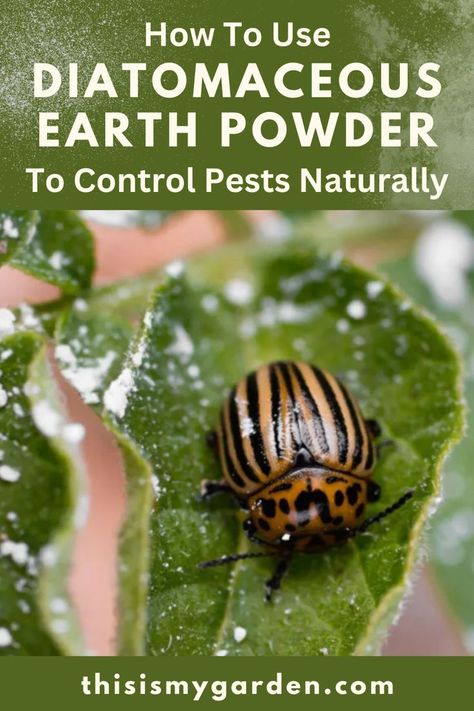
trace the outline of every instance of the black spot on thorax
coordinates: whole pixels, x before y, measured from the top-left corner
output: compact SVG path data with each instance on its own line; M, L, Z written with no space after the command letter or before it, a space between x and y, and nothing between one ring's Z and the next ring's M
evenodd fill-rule
M274 499L261 498L258 502L261 508L264 515L268 518L273 518L276 513L276 503Z
M350 504L351 505L355 505L358 499L359 493L360 492L362 491L362 487L359 483L355 483L347 488L347 497Z
M282 498L279 502L279 507L283 514L289 514L290 510L290 506L288 501L286 498Z

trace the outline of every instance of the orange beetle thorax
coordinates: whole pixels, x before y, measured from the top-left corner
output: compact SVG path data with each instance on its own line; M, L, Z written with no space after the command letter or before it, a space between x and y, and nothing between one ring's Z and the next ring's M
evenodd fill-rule
M285 543L295 538L295 548L305 549L311 546L324 546L334 543L334 532L343 529L353 529L361 522L368 498L368 481L349 474L337 472L316 465L293 470L278 480L273 482L248 499L250 514L257 538L266 543L272 544Z

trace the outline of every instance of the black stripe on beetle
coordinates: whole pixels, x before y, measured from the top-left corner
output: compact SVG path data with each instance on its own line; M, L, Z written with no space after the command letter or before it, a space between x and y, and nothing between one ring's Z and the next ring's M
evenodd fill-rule
M261 429L260 418L259 393L256 374L253 373L248 376L247 381L248 415L253 425L250 435L250 440L255 459L262 472L267 476L270 472L270 466L265 453L264 444L264 440Z
M348 452L348 435L347 426L345 421L338 401L333 389L323 372L318 368L313 366L312 369L323 391L334 419L339 449L339 458L341 463L344 464L347 462Z
M271 366L269 368L271 394L272 416L272 423L275 446L277 457L281 457L280 438L280 401L281 403L280 394L280 386L276 368Z
M329 450L329 446L327 440L321 415L318 407L312 395L309 387L303 375L297 366L293 364L292 368L305 399L313 415L313 422L317 439L322 451L326 454Z
M221 419L221 428L222 444L225 462L225 469L230 477L237 487L241 488L245 488L245 482L238 473L235 468L230 454L228 440L224 420L224 416L222 412Z
M246 477L255 483L260 483L257 473L252 468L245 455L242 441L240 421L237 405L236 387L234 388L228 401L229 411L229 416L231 429L232 439L239 465Z

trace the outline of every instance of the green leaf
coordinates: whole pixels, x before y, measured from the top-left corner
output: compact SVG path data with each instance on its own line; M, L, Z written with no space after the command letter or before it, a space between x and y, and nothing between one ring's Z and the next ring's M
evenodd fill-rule
M27 240L22 242L12 254L10 260L11 265L39 279L60 287L65 293L74 294L89 287L94 267L94 245L92 235L82 220L72 211L47 211L39 213L39 220L34 231Z
M78 430L65 421L47 362L45 341L41 336L31 333L17 333L0 341L0 622L2 644L0 653L22 655L84 654L81 638L68 596L67 581L75 529L80 521L85 501L80 473L76 468L77 454L73 443Z
M34 234L36 225L38 218L38 212L31 210L0 210L0 266L8 261L21 246L29 243Z
M421 279L417 272L413 257L409 257L383 265L383 269L414 298L438 318L457 343L465 359L465 394L468 407L467 435L455 449L446 464L443 500L432 522L430 560L453 613L463 629L466 647L472 652L474 648L474 601L472 593L474 586L474 568L472 564L474 557L474 479L472 473L472 463L474 459L474 353L474 282L470 284L471 291L466 301L454 309L448 309L440 303L430 289Z
M316 255L312 249L293 246L290 250L225 249L192 263L186 279L171 279L157 291L119 375L105 390L106 419L127 454L129 510L124 527L121 552L121 653L178 654L291 655L376 653L388 625L393 619L418 553L424 524L439 490L439 467L453 440L460 436L463 421L457 356L433 322L418 312L389 285L348 264ZM415 499L368 534L336 550L295 559L281 592L271 606L263 602L263 582L271 572L271 561L247 561L230 568L199 571L197 562L247 548L241 529L241 517L233 501L221 496L210 504L198 503L196 496L202 477L219 477L219 467L205 443L205 433L215 425L220 404L229 386L260 363L281 358L299 358L317 363L338 374L357 396L367 417L377 417L395 446L384 451L375 476L383 488L383 499L373 510L387 506L409 488L415 488ZM248 631L244 640L238 643L233 635L237 625ZM148 584L146 619L141 602ZM146 620L146 641L140 634Z
M86 402L103 415L102 400L105 389L120 373L132 335L146 308L150 292L163 278L163 274L150 274L131 280L127 280L90 292L86 299L80 299L64 310L56 323L56 357L63 375L78 391ZM119 567L119 601L122 623L118 641L120 648L136 655L142 651L146 618L146 609L148 558L148 519L151 506L151 489L145 482L151 482L151 470L149 465L132 444L115 428L115 433L123 453L127 474L127 486L128 502L127 523L122 532L120 546L123 558L128 563ZM104 422L109 426L108 417Z

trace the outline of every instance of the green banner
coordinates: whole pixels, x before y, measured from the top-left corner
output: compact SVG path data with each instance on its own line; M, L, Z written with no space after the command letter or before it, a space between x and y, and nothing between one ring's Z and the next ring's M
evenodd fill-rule
M472 128L472 33L474 17L471 2L435 0L342 0L307 2L178 2L142 0L132 3L40 0L28 5L19 0L2 0L0 18L0 196L4 205L21 208L111 208L118 207L179 209L188 208L301 208L472 208L473 151Z
M188 657L184 658L138 659L45 659L3 660L0 675L2 705L6 708L27 708L40 703L50 709L67 709L187 708L212 707L264 709L287 709L290 703L298 704L298 708L351 709L448 708L454 698L469 700L472 671L472 659L433 658L353 659L348 660L295 658L265 659L211 659Z

